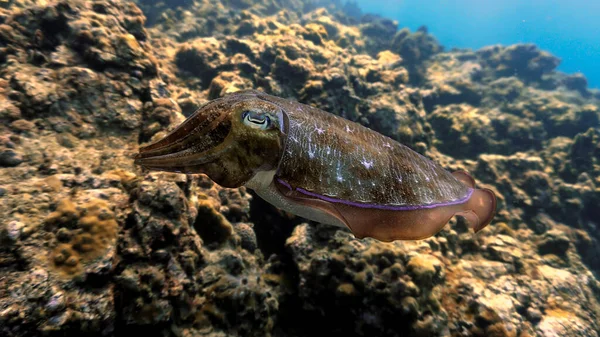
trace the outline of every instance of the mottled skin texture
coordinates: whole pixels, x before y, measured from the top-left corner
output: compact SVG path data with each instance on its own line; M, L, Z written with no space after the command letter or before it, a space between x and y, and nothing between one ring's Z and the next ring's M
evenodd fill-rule
M213 101L201 107L183 123L164 138L148 146L142 148L135 161L149 169L186 173L205 173L214 181L224 187L240 187L255 175L257 170L271 170L277 167L285 142L285 136L276 128L260 132L243 126L240 116L243 112L252 109L262 109L267 113L272 113L275 120L279 112L272 110L273 106L265 103L248 101L246 95L232 95Z
M307 105L266 95L264 98L279 105L287 115L289 120L287 143L276 177L293 188L301 188L302 190L348 202L386 209L409 209L464 200L469 194L469 187L459 181L450 173L426 158L403 145L391 139L363 126Z
M228 187L246 186L253 189L262 197L276 206L314 221L348 227L359 238L369 236L385 241L426 238L438 232L453 215L462 215L476 232L487 225L493 217L496 205L495 196L490 190L475 189L473 179L464 172L450 173L428 159L391 139L360 125L312 107L255 91L243 91L209 102L163 139L140 149L135 162L149 169L187 173L204 173L221 186Z

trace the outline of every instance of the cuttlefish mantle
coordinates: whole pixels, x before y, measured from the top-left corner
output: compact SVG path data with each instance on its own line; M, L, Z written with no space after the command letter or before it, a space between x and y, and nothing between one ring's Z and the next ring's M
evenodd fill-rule
M233 93L205 104L166 137L140 149L134 162L148 169L192 174L203 173L223 187L247 187L275 206L294 214L317 222L348 227L357 238L370 237L383 241L422 239L438 233L454 215L463 216L476 233L489 224L494 216L496 207L496 197L490 189L477 189L472 177L464 171L450 173L437 164L404 145L361 125L307 105L251 90Z

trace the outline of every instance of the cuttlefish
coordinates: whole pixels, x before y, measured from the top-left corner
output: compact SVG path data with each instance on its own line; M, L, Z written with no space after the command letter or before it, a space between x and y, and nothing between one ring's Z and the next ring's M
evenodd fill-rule
M168 135L152 144L140 148L134 162L147 169L192 174L205 174L218 185L229 188L245 186L273 205L288 212L317 222L346 227L358 238L370 237L383 241L424 239L438 233L454 215L462 216L476 233L490 223L495 213L496 197L490 189L477 189L472 177L464 171L449 172L429 159L394 140L361 125L311 106L269 95L259 91L250 90L233 93L211 101L201 107Z

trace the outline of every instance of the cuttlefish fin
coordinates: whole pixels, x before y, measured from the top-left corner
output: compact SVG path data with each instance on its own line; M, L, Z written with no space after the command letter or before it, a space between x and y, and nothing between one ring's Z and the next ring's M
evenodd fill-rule
M304 216L318 222L348 227L354 235L359 239L370 237L386 242L397 240L415 240L427 238L439 232L456 213L460 211L461 205L444 206L436 208L402 211L394 211L370 208L362 208L338 203L334 203L301 194L297 192L287 192L285 196L296 205L313 211L310 217L305 212ZM314 218L320 214L326 214L328 218Z
M374 208L358 207L341 203L335 203L309 196L280 186L280 190L285 197L294 202L297 206L305 208L305 212L313 210L318 214L325 214L329 219L320 217L326 221L313 218L313 220L331 224L344 225L349 228L356 237L360 239L367 237L371 237L381 241L388 242L396 240L417 240L431 237L440 231L454 215L463 216L470 226L476 232L486 226L492 220L496 206L495 194L489 189L474 189L470 198L462 204L440 206L438 207L399 211Z
M496 206L496 198L494 193L489 189L475 189L475 181L469 173L465 171L460 170L451 173L455 178L467 186L474 189L472 194L468 201L465 204L464 210L456 213L456 215L462 216L470 227L476 232L487 226L491 221L495 214Z
M474 189L472 195L465 203L454 205L438 206L440 207L400 211L356 207L349 205L337 203L333 205L347 221L347 225L357 238L372 237L381 241L408 240L416 240L428 238L438 233L449 221L454 215L463 216L468 224L476 233L490 223L494 215L496 207L496 199L494 193L488 189Z
M357 238L371 237L381 241L388 242L396 240L417 240L427 238L439 232L448 222L457 211L456 206L443 206L435 208L400 211L366 208L361 208L343 204L335 204L335 206L348 221L348 226Z
M494 192L489 189L474 189L473 193L469 199L464 205L464 210L457 212L456 215L464 217L465 220L470 228L473 228L475 234L488 225L494 217L496 208L496 198Z
M311 220L323 223L334 225L341 227L349 227L349 223L346 219L335 206L333 203L323 200L302 194L296 191L294 191L276 181L275 181L273 185L283 199L280 199L279 204L283 203L288 205L287 207L294 210L296 214Z
M467 172L466 171L458 170L459 171L452 172L452 174L456 179L460 181L467 186L471 188L475 188L475 182L472 176Z

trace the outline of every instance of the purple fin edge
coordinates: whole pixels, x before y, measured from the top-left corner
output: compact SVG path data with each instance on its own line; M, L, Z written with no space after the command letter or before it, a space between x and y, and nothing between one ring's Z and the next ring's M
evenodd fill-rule
M399 206L383 205L363 203L354 202L325 196L299 188L294 189L290 184L280 178L276 178L278 182L287 188L293 191L297 191L303 194L314 197L329 202L338 203L361 208L370 208L386 210L405 211L423 209L427 209L446 206L461 204L467 201L471 196L473 192L474 188L468 188L468 192L466 196L458 200L432 204L418 205L409 205Z

